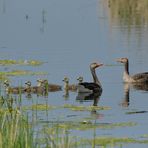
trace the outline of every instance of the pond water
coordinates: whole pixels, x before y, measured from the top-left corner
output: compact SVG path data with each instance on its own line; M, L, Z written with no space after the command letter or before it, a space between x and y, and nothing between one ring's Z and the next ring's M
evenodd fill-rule
M132 74L139 72L148 71L147 65L148 61L148 0L134 2L134 0L127 1L119 0L46 0L39 1L31 0L25 0L21 1L17 0L0 0L0 59L27 60L37 60L45 62L42 66L31 66L9 65L0 67L0 71L23 70L29 70L35 72L45 72L49 74L45 75L24 76L10 77L12 85L24 84L26 80L30 80L34 86L38 78L46 78L52 83L63 85L62 79L66 76L70 78L70 83L77 83L77 76L83 76L85 81L92 81L92 77L89 68L89 63L96 61L104 63L103 67L97 69L97 74L103 86L103 92L98 101L98 106L107 106L112 109L97 111L75 111L65 108L59 108L47 111L38 111L28 110L29 118L36 126L36 132L44 126L50 126L51 122L77 121L80 122L87 118L93 123L102 124L131 123L135 126L119 126L107 129L97 127L95 132L96 136L129 137L140 139L143 135L147 135L148 121L148 92L139 88L138 90L131 87L125 92L125 86L122 81L123 66L116 62L115 58L124 57L129 57L130 71ZM46 104L54 106L61 106L65 104L69 104L79 106L88 106L93 105L93 101L81 101L77 100L77 92L69 92L69 97L64 97L64 91L58 92L49 92L48 97L39 96L32 94L31 98L26 98L25 94L22 97L22 106L30 106L34 104ZM70 135L88 138L93 138L94 134L94 129L92 130L70 130ZM141 147L146 148L148 144L127 144L126 148L133 147L137 148ZM19 96L15 95L16 99Z

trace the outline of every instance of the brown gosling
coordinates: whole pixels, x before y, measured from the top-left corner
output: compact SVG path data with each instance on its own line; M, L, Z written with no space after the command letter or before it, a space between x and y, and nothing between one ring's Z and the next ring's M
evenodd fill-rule
M49 83L47 79L45 79L44 82L44 84L46 92L50 91L48 92L61 91L62 90L62 86L61 85L53 84Z
M82 83L83 82L83 78L84 77L80 76L77 78L78 82L78 83Z
M43 80L39 79L36 81L38 82L37 86L31 86L31 81L27 81L25 84L26 86L24 90L25 92L30 93L41 93L45 91L45 89L43 85Z
M77 85L73 84L70 85L69 82L69 78L68 77L64 77L63 82L64 80L64 90L68 91L66 90L72 91L76 91L77 89Z
M6 80L4 81L4 85L6 93L10 93L15 94L24 93L24 87L11 87L9 82L10 81Z

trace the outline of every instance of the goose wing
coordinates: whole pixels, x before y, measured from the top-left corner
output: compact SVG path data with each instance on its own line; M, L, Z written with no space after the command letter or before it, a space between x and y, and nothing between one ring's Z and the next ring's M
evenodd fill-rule
M145 73L139 73L132 76L133 79L140 82L144 82L148 83L148 72L143 72Z
M83 82L84 83L79 83L79 85L81 85L88 89L93 91L94 92L102 91L102 90L101 86L95 83Z

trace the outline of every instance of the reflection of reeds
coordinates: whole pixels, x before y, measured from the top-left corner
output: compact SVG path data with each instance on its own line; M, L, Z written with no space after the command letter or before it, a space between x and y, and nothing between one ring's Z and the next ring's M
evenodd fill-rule
M110 9L111 17L111 21L115 22L116 21L122 25L128 25L126 26L135 25L142 26L146 24L148 24L148 0L108 0L109 5Z

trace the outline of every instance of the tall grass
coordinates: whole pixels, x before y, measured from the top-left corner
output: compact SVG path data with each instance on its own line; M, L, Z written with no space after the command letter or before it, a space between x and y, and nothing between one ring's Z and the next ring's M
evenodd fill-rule
M6 108L2 108L0 111L0 148L31 148L35 147L34 144L33 131L30 126L29 123L28 118L23 115L17 110L10 109Z

